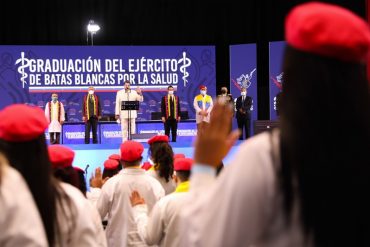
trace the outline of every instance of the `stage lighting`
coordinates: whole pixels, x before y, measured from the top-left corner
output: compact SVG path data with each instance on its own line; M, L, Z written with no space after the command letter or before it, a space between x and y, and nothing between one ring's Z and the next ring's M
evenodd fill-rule
M90 32L91 38L91 44L93 47L93 36L100 30L100 26L97 24L93 22L95 21L91 20L90 20L87 26L87 43L88 45L89 34Z

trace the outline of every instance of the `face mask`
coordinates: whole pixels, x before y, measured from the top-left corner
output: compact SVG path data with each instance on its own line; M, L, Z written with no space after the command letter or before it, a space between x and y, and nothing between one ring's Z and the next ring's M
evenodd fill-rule
M56 97L52 97L52 101L55 102L59 99Z
M243 96L246 96L246 92L241 92L242 97Z
M203 96L204 94L205 96L206 92L205 90L201 90L200 92Z
M170 95L173 95L174 93L174 91L168 91L169 96Z
M94 93L94 90L90 90L87 92L91 95L95 94Z

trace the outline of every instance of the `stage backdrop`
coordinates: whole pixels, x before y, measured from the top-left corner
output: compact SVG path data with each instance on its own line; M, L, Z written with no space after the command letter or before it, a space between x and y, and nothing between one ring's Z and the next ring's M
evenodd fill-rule
M133 89L140 86L144 94L144 102L140 104L140 110L138 114L138 120L151 120L151 112L160 112L160 99L166 93L168 85L173 85L181 102L181 111L188 111L190 120L194 118L193 99L199 92L199 84L206 84L210 95L215 96L216 89L215 74L215 51L214 46L0 46L0 109L12 103L26 103L44 108L47 101L51 100L51 92L58 92L60 101L64 104L67 115L67 121L72 122L81 121L82 99L89 86L95 86L97 94L101 97L103 115L114 115L116 91L123 89L124 80L131 80Z
M283 79L282 64L283 60L283 55L286 44L285 41L280 41L276 42L269 42L269 67L270 81L269 85L270 91L270 120L276 120L278 115L277 114L277 106L276 102L278 93L280 93L282 89Z
M253 135L253 123L257 118L257 76L256 69L257 71L256 52L256 44L242 44L240 45L234 45L230 46L230 75L231 79L230 86L230 90L235 102L237 97L241 96L240 91L241 87L247 87L247 96L252 97L253 103L251 109L251 135ZM236 120L234 116L233 128L237 128Z

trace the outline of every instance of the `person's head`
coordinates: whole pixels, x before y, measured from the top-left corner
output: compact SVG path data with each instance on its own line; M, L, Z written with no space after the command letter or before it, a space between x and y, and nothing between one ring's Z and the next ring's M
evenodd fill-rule
M121 144L120 148L121 154L121 159L124 168L127 168L140 166L142 159L142 154L144 150L144 148L142 144L138 142L134 141L125 141L125 142Z
M190 177L191 173L191 168L193 164L193 160L189 158L179 158L174 161L174 173L173 178L176 183L177 184L188 181Z
M126 80L124 83L124 89L128 90L129 88L130 90L130 84L131 84L129 80Z
M247 94L247 89L244 87L242 87L241 90L241 94L242 96L246 96Z
M16 104L7 107L0 111L0 144L0 152L4 153L9 160L9 164L19 171L25 180L32 194L41 216L48 240L50 246L53 246L58 230L56 211L56 202L59 195L57 186L51 175L51 166L49 160L44 132L48 126L48 122L43 111L39 108L20 104Z
M73 167L75 170L77 174L79 184L78 188L83 194L86 197L87 188L85 176L85 171L82 169L78 167Z
M200 90L200 94L205 95L207 94L207 87L205 85L201 85L199 88Z
M116 160L119 164L117 170L118 168L118 171L122 170L122 165L121 158L120 154L113 154L109 156L108 159Z
M167 90L169 95L173 95L174 94L174 90L173 86L169 85L171 86L168 86Z
M368 243L369 228L365 229L369 224L369 206L363 196L368 193L370 170L368 154L369 126L369 87L365 71L365 62L370 46L370 33L367 23L346 9L332 5L321 3L307 3L294 8L286 18L286 39L288 44L284 56L284 82L280 113L281 138L280 142L281 155L280 186L284 196L284 209L289 222L294 202L299 202L301 220L305 235L312 238L316 246L337 246L348 245L365 246L364 241ZM342 225L351 225L351 229L343 229ZM356 239L355 245L352 240Z
M51 98L54 103L58 101L58 94L56 93L52 93Z
M154 163L154 169L158 171L160 177L164 178L167 183L172 178L173 170L173 156L174 156L172 148L169 144L169 140L168 136L164 135L157 135L148 140L149 148L148 153L150 157L150 158Z
M221 94L227 94L228 90L227 87L222 87L221 90Z
M91 95L93 95L95 91L95 88L92 86L91 85L88 89L88 93Z
M110 178L114 176L119 173L120 169L120 164L117 160L111 159L107 159L104 163L104 168L102 177L103 179L108 178Z

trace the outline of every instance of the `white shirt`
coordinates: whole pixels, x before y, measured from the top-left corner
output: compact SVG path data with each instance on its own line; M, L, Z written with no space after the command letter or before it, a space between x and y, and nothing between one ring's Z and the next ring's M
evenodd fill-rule
M182 192L180 193L173 193L162 198L156 203L149 217L148 216L148 209L146 205L138 205L133 208L134 210L135 221L141 238L149 245L158 245L162 247L167 246L165 247L179 246L180 235L183 233L179 231L179 217L182 209L187 206L186 199L187 192Z
M120 115L120 118L123 119L128 118L128 111L126 110L121 110L121 102L124 101L138 101L143 102L144 98L143 99L143 95L139 95L136 91L132 90L128 90L128 92L124 91L126 90L124 89L117 92L116 96L115 115ZM130 110L131 118L137 118L137 111L135 110Z
M50 105L52 108L52 115L50 119L50 114L49 103L46 104L45 111L45 115L48 120L51 119L48 130L50 132L61 132L62 128L62 127L59 121L58 120L59 115L58 108L58 101L55 103L54 104L51 100ZM60 119L63 123L65 120L65 113L63 104L60 102Z
M86 195L87 198L90 203L96 208L97 204L97 202L101 194L101 188L96 188L90 187L90 192L87 192Z
M165 195L167 195L175 191L176 187L176 185L172 178L170 178L168 182L165 179L165 178L159 176L158 171L153 170L149 169L151 170L146 171L146 173L156 179L162 186L165 192Z
M285 226L281 192L277 186L276 166L279 164L273 164L271 153L270 137L268 133L262 133L244 142L233 160L212 184L212 179L204 179L208 175L197 173L193 174L191 180L191 192L189 192L189 203L181 215L181 227L182 237L180 246L192 247L209 246L215 247L220 246L272 246L276 247L303 246L303 237L297 213L293 214L291 226ZM204 188L199 191L196 187ZM274 141L279 138L275 135ZM201 175L203 179L196 178ZM203 185L209 181L208 186Z
M147 175L143 169L137 168L125 168L118 174L110 179L103 185L101 195L98 201L97 206L99 212L102 219L108 213L108 224L106 228L106 234L108 242L108 246L112 247L117 246L146 246L139 236L133 214L133 210L130 201L130 197L133 190L137 190L144 199L148 206L148 211L150 212L156 202L164 196L164 191L160 183L152 177Z
M62 208L60 204L58 204L57 209L59 220L59 226L61 229L61 245L56 240L56 246L67 247L74 247L107 246L107 244L102 225L98 212L96 210L77 188L65 183L61 183L61 187L70 198L72 205L68 205L66 200L63 201L63 206L65 211L70 212L72 209L74 214L73 220L75 220L74 226L70 218L61 217L62 213ZM70 230L73 225L72 232L67 232Z
M0 186L0 246L5 247L12 247L16 246L29 247L44 247L48 246L46 234L44 230L43 224L37 208L32 196L22 176L14 169L1 161L0 167L2 174Z

